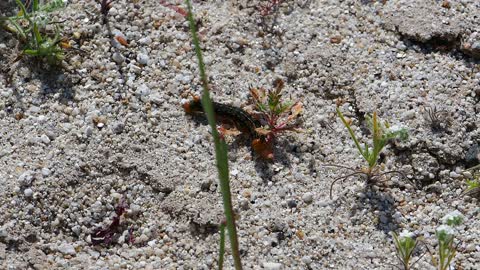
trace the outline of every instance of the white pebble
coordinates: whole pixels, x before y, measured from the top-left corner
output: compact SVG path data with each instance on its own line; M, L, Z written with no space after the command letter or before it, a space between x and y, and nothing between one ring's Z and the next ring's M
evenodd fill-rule
M313 200L313 194L309 192L305 193L302 197L302 199L305 203L310 204Z
M50 142L50 140L48 136L44 134L40 136L40 138L43 143L45 144L49 144Z
M149 61L149 56L147 54L139 53L137 56L137 61L138 63L143 65L147 65Z
M28 188L24 190L24 193L25 197L29 197L28 198L32 196L33 194L33 190L29 188Z
M65 243L58 246L58 251L64 254L69 255L75 255L76 253L75 249L72 244Z
M123 55L117 52L115 52L112 57L113 61L114 61L118 64L120 64L124 62L125 58Z
M269 262L264 262L263 265L264 269L273 270L278 270L282 269L282 265L281 263Z
M21 186L30 186L30 185L34 178L32 174L33 174L33 171L27 171L20 175L18 180Z
M150 37L146 37L139 39L139 43L145 45L147 45L151 44L152 40Z
M43 176L47 176L50 175L51 171L47 168L43 168L42 167L41 172Z

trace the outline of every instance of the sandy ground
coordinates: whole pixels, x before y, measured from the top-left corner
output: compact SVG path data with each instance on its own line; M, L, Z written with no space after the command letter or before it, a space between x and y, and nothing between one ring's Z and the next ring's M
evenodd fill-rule
M281 136L276 145L275 162L266 162L255 156L243 138L228 138L231 181L234 204L239 216L238 227L244 269L394 269L397 264L391 233L406 229L425 239L415 257L436 246L435 231L446 214L458 209L466 220L456 231L458 253L451 269L476 269L480 263L480 210L477 197L461 196L466 187L464 169L479 163L480 141L480 2L476 0L450 1L361 1L307 0L283 1L277 9L263 15L267 1L193 1L213 97L217 101L241 107L247 103L249 86L270 87L274 79L281 78L286 82L285 96L304 103L304 133ZM19 51L16 38L0 30L0 269L212 269L216 267L219 241L218 226L223 216L211 135L205 122L185 115L181 105L192 93L200 93L198 72L187 23L182 15L156 1L115 1L104 26L96 1L70 1L66 7L52 14L63 26L62 32L78 50L69 50L60 69L25 58L14 63ZM365 117L375 111L394 126L408 129L410 137L406 142L394 141L387 146L381 158L386 170L402 171L408 179L393 175L386 184L366 186L364 180L355 177L334 186L333 199L329 198L330 183L350 171L327 167L323 164L335 164L357 169L364 164L345 128L335 114L336 102L340 102L342 111L350 118L361 142L369 140ZM110 244L92 244L92 233L109 225L115 217L115 208L123 201L126 208ZM2 15L15 15L14 0L0 2ZM416 269L433 269L428 253L416 264ZM434 108L440 113L433 124L427 112ZM113 36L122 36L129 44L121 45ZM232 268L231 256L227 250L227 270Z

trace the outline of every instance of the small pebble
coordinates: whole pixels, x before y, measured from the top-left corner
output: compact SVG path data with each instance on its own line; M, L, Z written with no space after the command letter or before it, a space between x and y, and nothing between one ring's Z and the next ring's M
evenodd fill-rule
M302 199L305 203L309 204L313 202L313 194L309 192L305 193L302 197Z
M113 61L114 61L118 64L120 64L124 62L125 61L125 57L121 54L117 52L113 53L112 57Z
M43 143L47 145L50 143L50 139L47 135L43 134L40 138Z
M278 270L282 269L282 265L281 263L271 262L264 262L263 265L264 269L271 270Z
M120 122L117 122L113 123L112 127L112 131L116 134L121 134L123 132L124 128L124 124Z
M32 197L33 193L33 190L29 188L28 188L24 190L24 193L25 197L29 198Z
M51 171L47 168L42 168L41 171L42 175L46 177L46 176L50 175Z
M288 207L291 208L296 208L297 206L297 202L294 200L289 200L287 203Z
M149 57L148 55L143 53L139 53L137 56L137 62L142 65L147 65L149 61Z
M58 249L58 251L66 255L75 255L76 253L76 251L73 245L66 243L62 243L64 244L59 245L57 249Z
M20 186L30 186L34 178L33 173L33 171L27 171L23 173L19 176L18 182L19 181Z

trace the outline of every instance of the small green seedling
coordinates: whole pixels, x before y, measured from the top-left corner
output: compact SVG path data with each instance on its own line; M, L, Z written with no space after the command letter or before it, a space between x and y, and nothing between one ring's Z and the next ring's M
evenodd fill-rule
M372 148L366 142L362 148L350 125L350 121L347 121L338 107L337 106L336 110L342 122L346 127L358 150L367 163L369 165L360 170L356 170L348 167L337 165L325 165L328 166L332 166L352 170L352 173L335 179L331 185L330 192L330 198L332 198L333 185L340 180L345 180L352 176L363 175L367 177L367 184L370 183L375 182L379 177L394 173L404 175L398 171L390 171L381 173L381 166L377 166L377 162L380 154L389 140L397 138L401 140L405 140L408 138L408 134L405 128L393 130L387 122L381 123L378 118L376 112L374 112L372 117L367 117L368 124L373 136L372 141Z
M438 270L446 270L450 269L450 267L455 257L458 244L455 244L455 227L463 223L465 217L458 210L454 210L442 218L443 225L441 225L437 228L435 233L438 243L438 254L434 255L429 249L428 251L431 257L432 263Z
M411 263L411 261L414 252L417 247L418 243L417 239L415 238L413 234L405 230L399 235L394 232L392 233L396 250L396 255L402 264L401 268L397 266L400 269L408 270L412 269L411 267L423 257L423 255L418 258L415 262Z
M26 10L30 7L25 5L19 0L15 0L20 9L19 13L15 16L3 18L0 19L4 22L2 26L5 30L15 34L23 45L22 55L45 58L51 63L57 63L64 58L63 50L60 46L61 41L60 32L58 25L55 25L55 34L53 38L42 33L44 28L50 23L47 13L59 8L63 6L63 0L57 0L51 1L47 4L42 6L39 5L39 0L33 0L31 3L31 13Z
M454 259L456 255L456 251L459 243L455 244L455 234L456 230L455 227L461 225L465 219L463 215L459 210L454 210L446 215L441 219L443 224L436 229L435 234L438 244L438 250L436 254L422 241L415 239L412 233L405 230L399 235L393 233L394 242L397 254L397 258L401 261L403 268L399 267L397 268L407 270L412 269L412 266L422 258L427 253L423 253L414 263L410 263L413 254L419 242L423 243L431 258L431 261L434 267L439 270L447 270L451 268Z
M480 165L477 165L473 167L468 169L467 168L467 172L472 173L471 179L467 179L466 184L467 182L467 189L462 193L465 195L475 196L480 197Z
M436 235L438 242L438 256L432 256L432 261L435 267L439 270L446 270L448 269L456 254L456 246L454 243L454 235L452 230L449 226L443 225L436 230Z

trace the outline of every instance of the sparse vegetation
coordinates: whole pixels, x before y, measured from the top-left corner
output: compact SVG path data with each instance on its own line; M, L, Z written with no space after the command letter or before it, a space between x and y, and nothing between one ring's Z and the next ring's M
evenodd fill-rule
M432 260L432 264L439 270L446 270L450 269L450 267L455 257L458 244L455 243L455 227L463 223L464 218L462 214L457 210L456 210L446 215L443 219L444 224L438 227L435 234L438 242L438 253L434 254L429 250L430 255Z
M115 207L115 215L110 223L107 227L103 228L97 228L90 236L92 245L98 245L103 244L108 245L113 243L120 235L125 226L122 222L125 218L128 207L125 197L119 201L119 202ZM128 238L127 243L134 243L135 240L133 234L133 227L128 228Z
M467 185L467 188L464 193L464 194L473 196L480 197L480 165L477 165L473 167L466 170L472 176L466 181Z
M442 219L442 224L436 229L435 233L438 243L438 250L436 254L429 249L429 246L421 241L430 255L432 264L439 270L448 270L450 267L455 257L458 244L455 244L455 227L460 225L464 222L464 217L457 209L445 215ZM422 258L426 253L421 254L415 262L411 263L411 260L414 252L420 242L413 234L405 230L399 235L394 232L392 233L396 250L396 255L402 265L401 269L407 270L412 269L412 266Z
M100 12L103 16L103 24L106 24L108 21L108 14L111 8L113 3L116 0L100 0Z
M256 129L257 133L262 137L253 141L253 147L258 154L259 152L261 156L269 159L273 159L273 146L278 134L289 131L300 132L299 126L301 125L300 116L303 111L303 107L302 102L282 101L282 90L284 86L284 82L280 79L277 79L274 83L272 90L266 90L263 88L251 88L250 91L253 102L256 117L260 122L262 126Z
M64 59L64 54L61 45L62 39L60 35L60 31L59 22L51 22L48 13L61 7L63 7L63 0L57 0L51 1L43 6L39 5L39 0L33 0L30 5L25 6L20 0L15 0L20 10L16 16L1 18L4 22L3 27L6 31L10 32L18 38L22 46L22 52L21 56L24 55L43 58L47 59L49 63L57 63ZM46 30L46 25L54 25L55 31L54 35L48 34ZM31 12L27 11L31 8Z
M424 110L425 114L424 115L424 119L428 122L430 126L433 131L440 131L445 130L451 125L451 121L448 117L448 112L445 110L438 110L435 106L433 107L425 107Z
M397 174L404 175L398 171L392 171L382 172L382 167L377 165L377 163L380 154L388 141L392 139L398 138L401 140L405 140L409 137L405 128L393 129L387 121L381 124L377 116L376 112L374 112L372 117L367 117L368 124L373 136L371 145L374 147L370 148L366 142L362 148L351 127L351 121L346 119L338 107L337 107L336 111L342 122L346 127L359 152L367 163L368 167L363 167L359 170L339 165L334 165L330 164L325 166L338 167L351 170L353 172L347 175L335 179L332 183L330 189L330 196L332 199L333 185L338 181L345 180L353 176L362 175L366 176L367 184L377 182L380 177L390 174Z
M424 256L423 255L418 258L415 262L411 262L414 252L418 245L418 242L416 238L413 233L412 233L405 230L399 235L394 232L391 233L393 237L396 250L396 257L400 260L402 267L399 267L399 269L409 270L413 268L411 267Z

